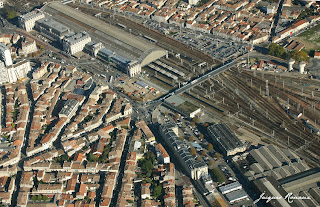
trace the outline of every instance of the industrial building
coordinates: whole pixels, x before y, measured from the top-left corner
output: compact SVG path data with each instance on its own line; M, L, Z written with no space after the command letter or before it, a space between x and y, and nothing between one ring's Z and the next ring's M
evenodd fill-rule
M91 42L91 37L85 32L79 32L81 33L76 33L65 36L62 42L63 46L63 50L68 53L72 55L73 55L78 52L82 51L87 43Z
M97 54L99 54L108 58L112 54L112 60L117 61L117 66L122 66L121 69L125 68L129 76L135 76L141 72L141 67L145 66L154 61L168 54L166 51L150 43L143 39L128 33L112 25L106 23L94 17L85 14L59 2L49 2L43 9L53 17L51 18L61 21L61 18L65 18L68 21L76 21L80 23L77 25L70 25L70 27L74 26L74 29L78 28L83 25L84 28L92 38L99 39L104 45L108 45L107 49L103 51L100 50Z
M177 134L178 134L178 128L175 124L171 123L167 123L169 124L164 124L160 126L160 133L164 140L166 144L166 145L174 155L174 156L189 176L193 179L199 179L203 176L208 174L208 167L204 161L199 161L197 160L191 155L187 146L184 142L180 140Z
M45 18L45 15L41 12L39 10L35 10L35 11L30 12L23 15L20 15L18 18L18 22L20 27L24 29L28 32L32 31L35 26L35 22L38 20Z
M249 197L247 193L242 189L241 190L237 190L226 194L225 195L227 199L230 203L231 204L235 204L233 203L240 202L242 200L247 199Z
M230 129L226 124L222 123L223 124L215 124L211 126L208 127L208 132L210 136L213 143L217 144L222 152L225 156L229 156L234 155L240 152L244 152L246 149L246 145L239 140L238 138Z
M13 64L13 62L11 56L10 50L5 44L0 42L0 56L1 60L5 63L6 66L9 66Z
M319 188L320 176L320 168L316 168L309 170L278 180L271 176L258 179L254 181L254 183L260 193L265 193L264 196L266 197L270 196L280 198L278 199L273 199L269 202L269 206L278 207L278 206L287 207L293 206L296 207L304 206L309 207L315 207L320 206L320 192ZM262 204L266 203L266 200L260 200L258 204Z
M266 145L268 146L263 146L257 149L254 149L249 152L246 158L248 165L244 174L249 180L254 180L259 178L268 176L272 176L276 179L281 179L295 174L306 170L310 169L306 162L293 152L288 149L284 149L277 147L273 145Z
M193 104L176 95L173 95L166 99L165 98L164 105L167 107L181 114L186 117L191 118L192 118L200 114L201 113L201 109L200 107Z
M35 28L41 33L52 38L60 43L64 37L74 32L68 27L50 18L42 18L44 19L37 20L35 24Z
M219 187L219 190L222 194L226 194L231 192L234 191L242 189L242 188L241 184L237 181L232 183Z

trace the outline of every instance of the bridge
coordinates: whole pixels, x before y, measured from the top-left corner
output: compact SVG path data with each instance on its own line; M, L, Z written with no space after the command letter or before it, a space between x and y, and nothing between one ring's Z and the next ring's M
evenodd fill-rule
M188 82L187 84L168 93L160 98L159 99L144 103L147 104L145 105L157 103L158 102L163 101L173 95L177 95L187 91L188 90L198 85L207 80L213 76L218 74L224 71L229 69L234 66L235 66L240 62L237 60L243 60L246 54L242 56L233 61L219 67L212 70L208 73L197 78Z

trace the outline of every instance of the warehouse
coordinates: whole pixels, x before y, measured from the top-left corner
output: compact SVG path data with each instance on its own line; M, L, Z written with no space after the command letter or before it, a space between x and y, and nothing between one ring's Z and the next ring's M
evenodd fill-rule
M242 189L242 188L241 184L237 181L232 183L219 187L219 189L222 194L226 194L231 192L234 191Z
M213 142L218 145L223 154L226 156L234 155L240 152L244 152L246 149L246 145L241 142L238 138L230 129L226 124L222 123L223 124L215 124L211 126L208 127L208 132L210 135Z
M248 198L248 194L242 189L240 190L235 191L225 194L225 195L228 200L231 204L238 202L247 198Z

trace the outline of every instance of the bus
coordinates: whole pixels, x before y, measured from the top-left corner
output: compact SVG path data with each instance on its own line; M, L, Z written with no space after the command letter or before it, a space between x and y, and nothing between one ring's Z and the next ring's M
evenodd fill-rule
M105 78L107 77L103 74L99 75L104 78Z
M112 83L113 79L113 76L110 76L109 81L109 83Z

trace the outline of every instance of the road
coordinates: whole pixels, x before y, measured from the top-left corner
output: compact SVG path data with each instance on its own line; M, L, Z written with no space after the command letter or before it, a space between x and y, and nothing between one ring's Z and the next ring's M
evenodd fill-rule
M273 38L276 34L276 30L279 20L280 16L282 13L283 6L284 0L280 0L279 4L278 5L277 12L274 18L274 21L271 29L270 42L271 42Z

